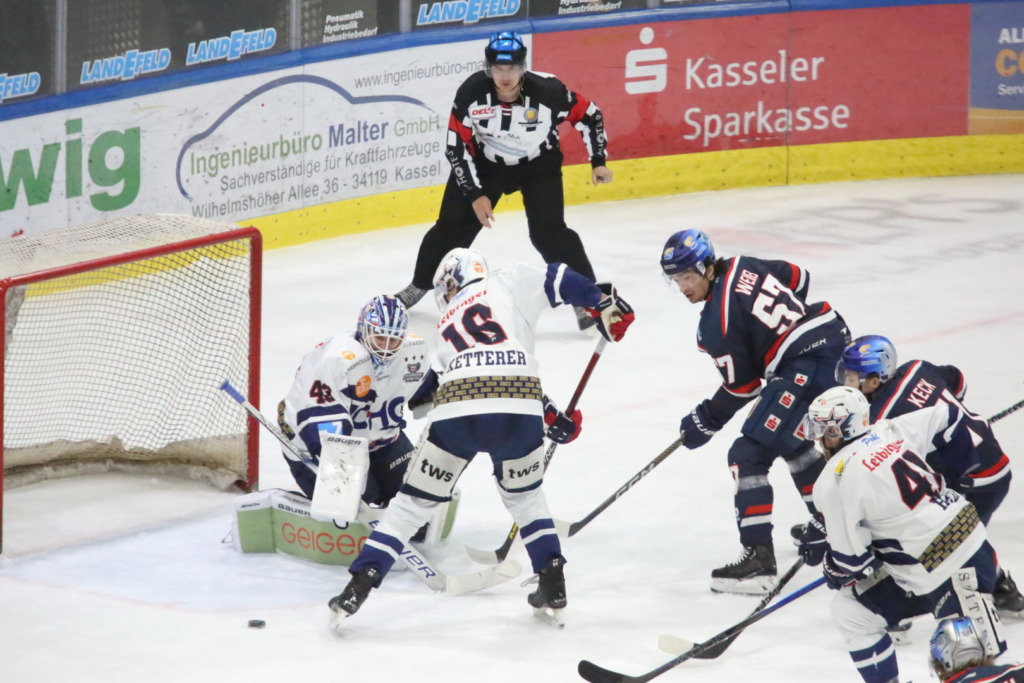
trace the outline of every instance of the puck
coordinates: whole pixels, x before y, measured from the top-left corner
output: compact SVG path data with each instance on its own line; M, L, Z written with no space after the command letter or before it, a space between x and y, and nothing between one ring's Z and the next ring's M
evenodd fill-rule
M260 629L264 628L266 624L264 620L254 619L248 621L248 628Z

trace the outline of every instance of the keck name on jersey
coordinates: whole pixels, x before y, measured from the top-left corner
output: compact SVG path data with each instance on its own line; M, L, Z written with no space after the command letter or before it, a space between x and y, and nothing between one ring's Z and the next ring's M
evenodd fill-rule
M449 371L470 367L491 366L499 365L504 366L518 365L527 366L526 354L522 351L510 350L481 350L461 353L450 362L447 369Z

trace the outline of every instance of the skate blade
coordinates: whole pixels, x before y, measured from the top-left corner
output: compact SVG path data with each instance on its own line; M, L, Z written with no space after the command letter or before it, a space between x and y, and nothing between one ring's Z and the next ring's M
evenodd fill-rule
M565 625L564 614L563 616L564 609L555 609L546 606L541 608L534 607L533 609L535 618L546 624L555 628L562 629Z
M331 608L328 623L329 628L334 631L341 631L341 627L344 621L351 615L347 612L341 609L337 609Z
M717 578L712 580L711 591L715 593L720 593L761 596L765 595L773 588L777 578L776 576L762 576L743 580L733 579L723 579Z

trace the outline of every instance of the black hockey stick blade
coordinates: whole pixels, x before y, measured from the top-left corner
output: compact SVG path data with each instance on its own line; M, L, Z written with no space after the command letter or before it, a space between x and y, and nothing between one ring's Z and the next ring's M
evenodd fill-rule
M708 640L697 645L692 649L663 664L655 669L639 676L631 676L602 668L586 660L581 660L578 665L578 674L590 683L646 683L687 660L695 658L705 650L717 646L725 640L733 638L752 624L760 620L789 603L825 583L824 576L814 581L788 595L777 603L752 615Z
M680 655L689 650L694 650L693 659L715 659L722 655L738 637L741 631L738 632L713 644L707 641L698 645L691 644L679 650L663 647L661 638L658 643L662 650L674 655ZM782 590L804 565L804 559L798 558L795 562L777 582L773 587L762 599L748 617L753 617L765 609L770 602L780 594ZM664 638L668 641L674 641L680 643L691 643L682 639L669 636Z

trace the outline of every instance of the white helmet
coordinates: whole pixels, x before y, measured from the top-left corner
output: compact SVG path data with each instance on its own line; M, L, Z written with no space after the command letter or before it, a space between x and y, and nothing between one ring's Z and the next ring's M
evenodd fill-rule
M866 432L870 425L870 406L864 395L857 389L846 386L836 386L824 392L811 402L804 425L808 438L818 440L825 436L849 441Z
M454 248L444 256L435 272L433 280L435 299L440 310L444 311L451 297L457 292L469 284L488 277L489 271L488 266L482 255L472 249L464 248Z

